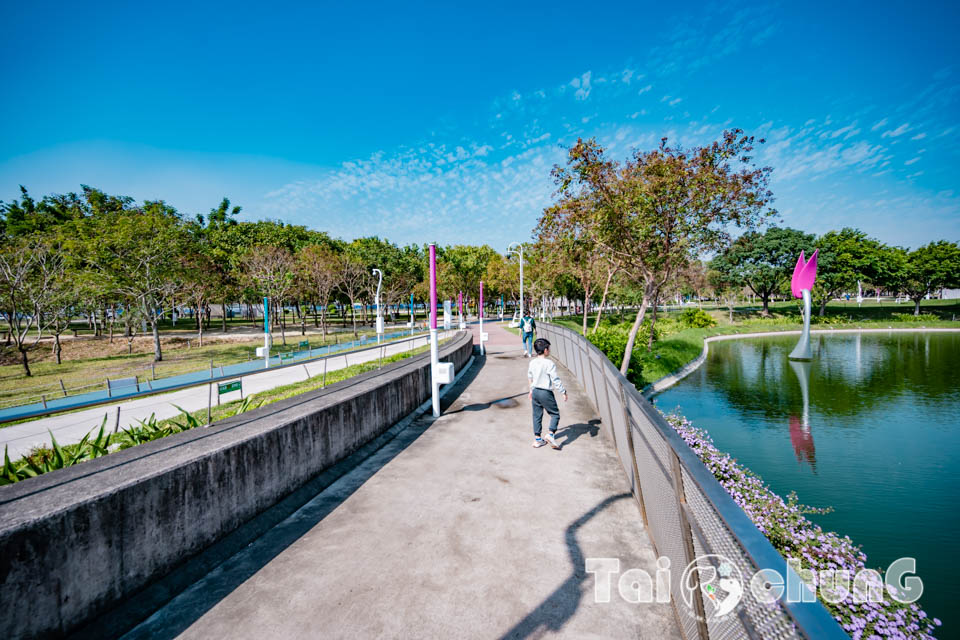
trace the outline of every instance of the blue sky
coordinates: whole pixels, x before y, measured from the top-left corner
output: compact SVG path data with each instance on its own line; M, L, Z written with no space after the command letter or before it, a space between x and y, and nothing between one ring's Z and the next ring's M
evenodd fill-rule
M960 15L957 3L908 3L480 3L392 4L248 3L4 3L0 11L5 36L0 42L0 199L11 200L22 183L35 195L79 190L80 183L141 199L163 198L185 213L206 212L225 196L244 207L244 219L277 218L348 238L376 234L398 242L489 243L498 248L529 237L540 211L551 199L550 169L578 136L598 138L617 158L654 146L662 135L687 145L708 143L730 126L767 138L758 158L774 168L773 188L782 223L818 233L844 226L856 226L888 243L913 247L938 238L960 240Z

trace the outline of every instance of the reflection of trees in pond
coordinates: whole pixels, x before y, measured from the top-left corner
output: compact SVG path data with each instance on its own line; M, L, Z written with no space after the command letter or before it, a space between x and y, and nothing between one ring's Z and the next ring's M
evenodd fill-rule
M816 336L810 380L810 405L820 414L826 416L848 416L879 409L906 391L936 401L955 397L959 392L955 363L960 361L960 335L921 333L908 333ZM792 337L721 342L711 345L706 384L722 392L733 406L744 412L774 418L802 413L802 400L797 377L788 371L787 355L794 341Z

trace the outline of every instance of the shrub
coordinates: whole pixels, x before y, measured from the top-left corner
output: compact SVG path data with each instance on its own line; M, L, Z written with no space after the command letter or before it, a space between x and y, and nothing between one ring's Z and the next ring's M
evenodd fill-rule
M939 320L938 316L934 314L925 312L918 315L915 315L911 313L895 313L891 314L892 319L899 322L906 322L910 323L919 322L935 322Z
M811 316L811 324L826 325L837 325L852 324L858 321L853 318L844 314L834 314L821 316L815 313Z
M596 333L588 333L588 340L593 344L618 368L623 359L628 337L629 329L625 327L619 328L609 328L601 326ZM644 322L636 338L632 353L630 365L626 377L630 382L639 387L642 383L642 359L650 333L649 323ZM653 339L657 340L658 332L655 328Z
M687 308L679 315L679 322L684 326L688 328L706 328L714 326L716 323L712 316L701 309L697 308Z

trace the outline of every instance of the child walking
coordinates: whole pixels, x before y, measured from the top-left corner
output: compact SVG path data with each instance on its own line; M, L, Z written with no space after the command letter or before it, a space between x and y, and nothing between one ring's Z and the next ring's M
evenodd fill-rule
M534 341L533 348L538 356L530 361L528 368L528 378L530 386L529 396L531 400L533 412L533 427L535 438L532 447L540 447L548 443L555 449L561 448L554 437L559 423L559 411L553 389L557 390L562 393L564 402L568 399L567 393L558 375L556 364L548 359L550 344L546 339L541 338ZM543 412L545 410L551 417L549 432L545 440L541 437Z

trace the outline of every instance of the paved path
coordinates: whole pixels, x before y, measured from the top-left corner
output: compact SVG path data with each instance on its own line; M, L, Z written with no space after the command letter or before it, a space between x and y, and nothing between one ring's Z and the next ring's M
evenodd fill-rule
M108 427L112 429L116 421L116 410L120 407L120 427L126 427L148 418L153 413L159 419L174 417L180 413L177 405L189 411L204 409L208 403L208 385L204 384L183 390L98 406L85 410L51 416L46 418L0 428L0 448L7 447L11 461L29 452L33 447L50 443L48 429L61 445L79 442L90 430L98 428L107 413ZM324 365L322 359L312 362L243 376L243 396L323 375ZM379 359L379 351L375 349L360 352L335 354L327 358L327 372L334 371L350 366ZM427 338L385 346L385 356L410 350L427 344ZM222 401L227 402L240 398L240 392L223 395ZM213 403L217 404L216 389L213 389Z
M566 374L571 400L561 405L560 450L531 447L530 407L526 395L526 359L521 356L519 338L492 323L484 325L491 337L487 353L450 391L441 418L422 417L272 530L213 570L128 634L127 638L537 638L542 637L679 639L670 604L628 604L615 594L610 603L594 603L594 577L584 571L587 557L618 557L622 568L643 568L653 575L655 558L636 505L611 445L599 437L598 419L579 386Z

